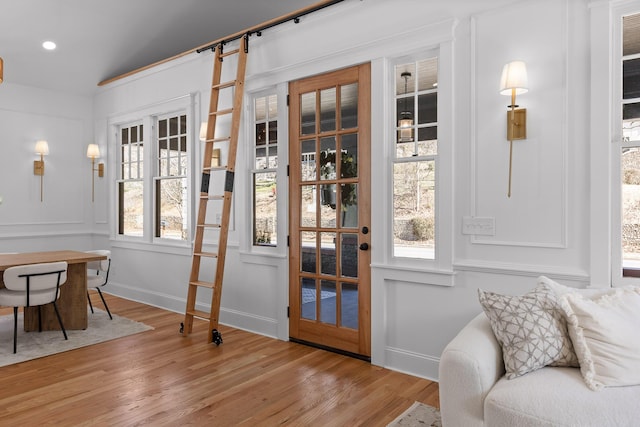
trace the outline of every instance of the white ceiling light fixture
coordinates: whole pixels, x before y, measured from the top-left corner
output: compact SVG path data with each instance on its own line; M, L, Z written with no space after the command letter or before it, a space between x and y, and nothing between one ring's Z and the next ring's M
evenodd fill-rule
M42 43L42 47L47 50L52 50L56 49L56 43L52 41L45 41Z

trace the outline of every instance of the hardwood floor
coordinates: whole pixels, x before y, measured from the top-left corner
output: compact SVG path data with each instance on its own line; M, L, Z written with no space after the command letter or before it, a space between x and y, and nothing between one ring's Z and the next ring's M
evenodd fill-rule
M183 315L107 295L108 305L113 313L154 326L155 330L43 358L0 368L0 425L81 425L103 426L160 425L267 426L284 425L307 426L384 426L417 400L438 407L438 383L381 368L359 360L293 343L280 341L224 326L220 328L224 343L218 347L206 342L206 322L196 320L193 334L185 338L178 334ZM93 305L103 307L97 296Z

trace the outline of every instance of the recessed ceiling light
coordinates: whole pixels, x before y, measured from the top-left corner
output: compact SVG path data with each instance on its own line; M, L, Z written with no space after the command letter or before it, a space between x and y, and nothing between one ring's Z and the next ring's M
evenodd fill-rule
M56 44L52 41L46 41L42 43L43 48L47 50L53 50L56 48Z

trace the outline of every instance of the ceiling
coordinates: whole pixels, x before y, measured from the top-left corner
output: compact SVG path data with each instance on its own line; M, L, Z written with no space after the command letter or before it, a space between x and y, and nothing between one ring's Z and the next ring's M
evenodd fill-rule
M4 82L30 86L90 96L97 91L99 82L156 62L300 9L320 3L319 0L85 0L15 0L0 13L0 55L4 60ZM47 51L40 46L47 40L53 40L58 46L54 51Z

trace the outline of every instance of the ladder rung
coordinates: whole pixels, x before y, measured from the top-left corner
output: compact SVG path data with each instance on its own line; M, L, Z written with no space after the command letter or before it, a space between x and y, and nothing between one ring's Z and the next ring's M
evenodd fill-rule
M203 167L203 171L222 171L227 169L227 167L225 166L212 166L210 167Z
M192 254L195 256L206 257L217 258L217 253L207 252L199 252Z
M240 52L239 49L235 49L227 52L223 52L220 56L221 57L232 56L230 55L238 54Z
M212 86L212 88L213 90L218 89L222 89L234 86L237 84L237 80L232 80L230 81L229 81L217 84Z
M200 197L200 199L217 200L224 200L224 195L212 195L202 194Z
M215 111L210 112L209 115L213 116L214 115L218 115L218 116L232 113L233 112L233 108L230 108L226 109Z
M185 314L189 315L208 320L210 320L211 315L207 312L199 310L190 310Z
M228 141L230 140L230 137L228 136L224 137L222 137L211 139L207 139L202 142L206 143L214 143Z
M199 281L193 281L195 282L191 282L188 284L195 286L204 287L212 289L215 287L215 283L211 282Z
M197 227L210 228L221 228L221 224L214 224L210 223L208 224L198 224Z

